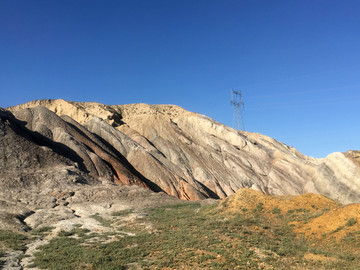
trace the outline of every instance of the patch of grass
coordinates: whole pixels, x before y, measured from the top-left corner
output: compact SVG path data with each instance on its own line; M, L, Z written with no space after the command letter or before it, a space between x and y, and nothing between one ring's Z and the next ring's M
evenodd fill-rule
M102 217L97 213L96 214L89 216L99 222L102 226L106 227L110 227L111 223L112 223L111 220L105 219Z
M224 207L227 207L228 203L228 198L227 198L220 204Z
M352 254L345 254L339 257L342 261L343 260L349 262L353 261L357 258Z
M60 237L65 237L74 235L75 234L71 231L66 231L62 230L60 231L59 231L57 235Z
M85 237L90 231L89 229L83 228L75 228L71 231L75 234L80 237Z
M50 233L54 228L55 227L45 226L43 227L31 230L30 233L33 235L41 235Z
M85 237L88 232L89 234L90 230L78 227L75 227L75 228L69 231L66 231L62 230L57 233L58 237L67 237L77 235L79 237Z
M9 248L15 250L25 250L25 247L26 241L28 238L28 237L22 234L17 233L7 230L0 230L0 243L7 248Z
M348 220L347 221L345 225L349 227L352 226L354 226L357 222L355 218L352 218Z
M122 216L126 216L134 212L134 209L125 209L127 210L116 211L112 213L112 216L117 216L115 217Z
M146 234L133 237L128 236L121 238L117 241L105 244L97 242L87 245L83 245L85 240L81 238L76 239L71 237L60 237L52 239L48 244L42 247L39 252L35 253L35 258L32 265L34 267L50 269L127 269L128 264L137 262L149 254L148 250L151 250L151 243L156 240L155 235ZM137 244L142 242L144 246Z
M255 211L260 212L263 210L263 204L264 203L260 202L256 205Z
M350 233L346 235L346 236L341 240L349 243L353 243L358 244L359 242L357 238L354 233Z
M339 226L338 228L333 231L333 233L335 233L343 229L345 227L343 226Z
M301 208L299 209L295 209L295 212L304 212L305 213L309 212L309 210Z
M273 208L272 211L273 214L281 214L281 210L277 207L275 208Z
M309 210L301 208L297 209L292 209L288 210L286 214L286 218L287 222L296 221L302 221L306 224L307 223L312 219L316 218L324 214L329 211L329 209L325 209L313 212L310 212Z

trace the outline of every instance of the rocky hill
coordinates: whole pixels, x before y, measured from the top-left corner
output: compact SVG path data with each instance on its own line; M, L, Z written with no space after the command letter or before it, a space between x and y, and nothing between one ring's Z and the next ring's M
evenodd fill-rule
M0 269L27 269L31 267L56 270L60 264L65 269L141 269L141 264L147 269L236 269L278 269L282 267L289 269L314 269L320 265L327 269L359 269L358 258L359 204L352 204L360 201L360 156L358 151L330 154L325 160L306 157L293 148L263 135L233 130L203 115L189 112L177 106L136 104L111 106L95 103L72 102L61 100L40 100L5 109L0 109ZM304 236L310 243L297 238L295 234ZM347 244L339 248L338 242ZM201 200L187 203L186 200ZM342 207L339 203L350 205Z
M71 102L60 100L37 100L1 111L1 166L0 183L1 187L27 186L40 186L49 187L66 183L70 181L89 183L111 182L116 184L135 185L155 191L161 191L181 199L192 200L208 198L223 198L232 194L241 188L249 188L273 195L313 193L321 194L339 202L346 204L360 201L360 177L359 154L355 151L330 154L326 159L317 159L303 155L295 149L264 135L235 130L219 123L203 115L192 113L173 105L158 105L136 104L110 106L97 103L81 102Z

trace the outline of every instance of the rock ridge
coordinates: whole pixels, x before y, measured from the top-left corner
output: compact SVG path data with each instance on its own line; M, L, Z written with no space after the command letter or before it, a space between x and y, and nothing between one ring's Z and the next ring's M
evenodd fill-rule
M79 174L88 175L99 182L105 181L128 185L138 185L156 191L161 191L181 199L194 200L209 198L224 198L234 193L241 188L250 188L271 195L296 195L306 193L318 193L345 204L360 201L360 164L358 151L350 151L346 153L334 153L323 159L317 159L305 156L293 148L264 135L235 130L200 114L189 112L175 105L152 105L144 104L108 105L92 102L71 102L60 99L56 100L39 100L7 108L17 120L26 123L25 127L30 131L38 133L52 141L64 145L76 154L67 160L73 164L77 163ZM4 133L3 128L4 123L0 123L0 132Z

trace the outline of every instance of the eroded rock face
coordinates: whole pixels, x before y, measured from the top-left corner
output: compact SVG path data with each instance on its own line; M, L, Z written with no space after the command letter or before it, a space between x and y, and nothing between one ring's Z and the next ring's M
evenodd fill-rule
M117 183L138 185L169 194L184 199L223 198L232 194L241 188L250 188L274 195L290 194L295 195L309 192L322 194L343 203L360 202L360 170L356 152L334 153L323 159L316 159L302 155L295 149L263 135L237 131L221 124L205 116L189 112L179 107L171 105L155 105L137 104L108 106L96 103L69 102L62 100L41 100L9 108L18 119L26 122L26 128L70 149L74 155L64 156L72 162L77 162L80 172L86 172L94 178L99 180L103 179ZM0 123L0 133L4 132Z
M66 150L48 138L26 128L25 123L15 118L10 112L1 110L0 113L0 127L1 131L0 138L0 187L4 189L7 188L24 188L39 184L43 180L49 182L48 178L52 178L52 184L48 183L51 186L55 184L58 179L57 175L71 171L80 178L83 177L81 171L76 168L75 163L62 152ZM91 177L89 177L83 181L91 181Z
M79 168L96 178L115 182L115 183L128 185L135 184L147 188L146 180L131 167L121 155L112 151L98 138L81 125L68 116L60 117L53 112L42 106L18 110L13 112L14 116L25 123L25 127L35 133L42 137L42 139L50 143L57 144L57 148L60 153L78 164Z

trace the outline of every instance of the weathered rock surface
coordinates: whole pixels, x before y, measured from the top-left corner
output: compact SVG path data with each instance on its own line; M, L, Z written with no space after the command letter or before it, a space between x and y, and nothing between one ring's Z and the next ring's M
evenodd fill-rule
M104 181L130 185L134 184L184 199L223 198L234 193L241 188L251 188L271 195L314 193L320 193L342 203L360 202L360 168L356 151L345 153L334 153L323 159L316 159L302 155L296 150L264 135L237 131L221 124L205 116L189 112L179 107L171 105L156 105L136 104L111 106L95 103L68 102L63 100L40 100L8 108L26 131L37 135L34 147L50 149L50 154L59 156L57 162L71 167L73 172L83 177L87 181ZM23 160L31 159L34 155L29 153ZM35 182L34 177L28 176L28 182ZM9 185L2 175L1 181ZM1 123L0 128L1 133L5 124ZM18 181L11 178L11 182Z

